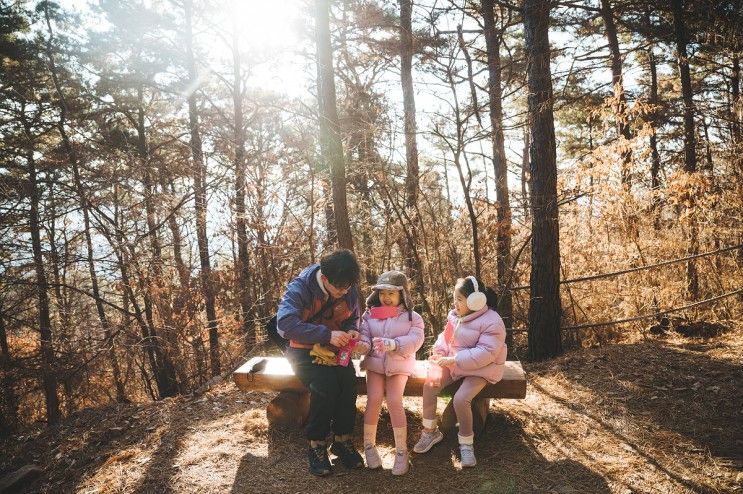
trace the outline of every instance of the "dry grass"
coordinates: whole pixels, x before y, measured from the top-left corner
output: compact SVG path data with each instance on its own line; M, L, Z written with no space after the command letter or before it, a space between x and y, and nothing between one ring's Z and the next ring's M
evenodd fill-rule
M301 431L269 430L264 410L272 394L239 392L232 384L224 384L197 398L178 398L141 406L131 405L81 412L58 428L18 436L2 444L1 472L7 472L29 462L45 466L45 475L28 488L27 492L128 493L182 492L187 493L328 492L346 491L363 492L611 492L622 493L743 492L743 430L740 419L743 408L743 333L740 329L709 340L668 337L575 352L548 362L526 365L530 385L526 400L494 402L484 435L477 440L478 468L462 470L457 459L456 438L451 435L428 454L415 457L410 475L395 479L390 473L393 444L388 414L382 413L378 437L386 471L348 471L339 465L334 476L320 480L306 473L304 443ZM405 399L413 437L420 421L420 399ZM359 398L358 407L363 411L365 398Z

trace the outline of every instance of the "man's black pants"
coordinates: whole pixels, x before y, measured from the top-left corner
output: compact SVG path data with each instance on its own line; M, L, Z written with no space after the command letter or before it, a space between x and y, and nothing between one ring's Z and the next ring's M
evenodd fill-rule
M351 362L347 367L339 366L326 366L312 363L313 357L309 355L309 350L288 347L285 352L285 356L291 364L295 374L310 391L310 403L309 414L306 427L307 440L324 441L332 429L335 435L351 434L355 424L357 391L355 370Z

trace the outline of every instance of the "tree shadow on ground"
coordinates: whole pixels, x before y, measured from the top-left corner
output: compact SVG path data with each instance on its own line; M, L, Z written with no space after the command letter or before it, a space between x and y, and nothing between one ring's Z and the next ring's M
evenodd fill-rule
M502 415L495 415L491 413L484 432L474 443L479 464L474 468L463 469L459 466L456 433L447 434L443 442L424 455L411 454L412 466L408 474L396 478L389 470L393 459L389 456L383 458L384 470L347 470L341 465L335 465L333 475L323 478L314 477L307 470L306 443L302 430L281 430L269 429L267 437L267 453L265 457L249 453L241 459L231 493L236 494L271 492L372 492L376 493L423 492L470 492L509 493L543 491L602 493L610 491L605 479L582 464L568 459L549 461L543 457L529 439L519 422ZM385 412L380 416L378 445L382 448L391 448L393 443L389 416ZM421 418L408 411L409 446L415 441ZM361 420L357 420L356 437L361 435ZM360 447L361 440L357 438L356 443Z
M133 417L137 409L136 405L119 405L106 410L88 409L76 413L59 426L47 428L32 440L28 441L19 448L11 453L13 456L8 464L10 470L29 462L46 466L42 475L22 491L27 493L38 492L56 484L64 492L73 491L74 487L88 471L97 469L112 455L123 449L142 442L149 434L145 421Z
M743 380L743 365L705 355L716 343L699 340L679 348L660 341L652 341L622 346L620 352L612 352L587 361L580 356L569 360L560 369L569 379L573 379L599 396L610 397L616 404L616 413L630 413L639 421L652 420L657 427L685 436L700 448L709 451L711 455L734 462L737 469L743 468L743 423L740 419L740 412L743 408L743 392L740 384ZM561 398L550 396L579 413L586 414L585 409Z
M62 425L44 430L34 439L26 441L10 451L3 451L13 456L2 463L3 470L10 472L25 464L44 465L44 473L20 491L25 493L48 492L75 492L83 487L87 479L91 478L109 463L136 461L145 455L149 458L141 478L135 485L126 486L126 492L147 493L163 493L174 492L171 486L173 477L177 472L174 463L183 445L183 440L188 433L187 428L198 430L200 426L249 409L241 405L228 404L222 409L215 411L213 400L207 397L194 400L182 398L173 401L165 400L145 405L123 405L102 409L89 409L77 413L65 421ZM149 448L154 436L158 436L156 449L151 453L141 453ZM126 451L133 451L134 459L126 455ZM262 402L255 407L263 407Z
M216 404L224 404L224 402L214 401L206 398L199 400L206 409L205 413L199 413L200 418L195 417L194 411L188 406L177 407L173 409L170 417L164 421L165 429L161 432L157 448L150 456L150 460L147 464L147 468L139 483L130 492L137 494L172 494L178 492L185 492L182 486L176 487L176 476L181 472L176 460L184 449L190 431L203 431L208 425L226 417L231 417L239 413L244 413L259 409L264 406L265 402L252 402L252 405L245 406L242 401L227 404L226 408L221 408L215 413L212 407ZM198 487L204 490L204 485L191 486L194 490Z

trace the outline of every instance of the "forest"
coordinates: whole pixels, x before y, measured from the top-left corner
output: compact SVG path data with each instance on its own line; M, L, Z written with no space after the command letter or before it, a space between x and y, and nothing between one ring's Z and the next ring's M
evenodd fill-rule
M56 425L82 410L189 395L268 347L264 329L288 283L298 272L338 246L354 250L362 267L362 296L385 269L406 271L415 302L427 325L423 355L444 326L456 278L475 274L499 294L498 310L506 324L511 358L535 363L582 349L634 344L672 331L692 337L739 333L743 316L743 106L741 74L743 51L743 7L739 1L677 0L654 2L639 0L287 0L263 3L241 0L0 1L0 436L43 424Z

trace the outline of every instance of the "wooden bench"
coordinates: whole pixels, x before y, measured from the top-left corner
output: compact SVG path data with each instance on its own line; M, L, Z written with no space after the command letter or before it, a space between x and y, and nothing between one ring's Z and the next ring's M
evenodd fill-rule
M253 357L233 373L233 380L240 389L246 391L278 391L279 393L267 406L267 418L273 426L301 426L306 419L309 406L309 394L306 388L295 375L288 361L281 357ZM495 384L488 384L472 403L476 431L482 431L490 404L490 399L523 399L526 395L526 377L521 363L517 361L507 361L503 379ZM416 365L413 373L408 380L404 394L408 396L422 396L426 375L426 361L416 361ZM442 417L441 428L445 430L451 430L457 421L450 401ZM360 360L352 360L356 371L357 389L359 394L366 394L366 373L359 368ZM441 396L452 396L461 383L460 379L443 390Z

